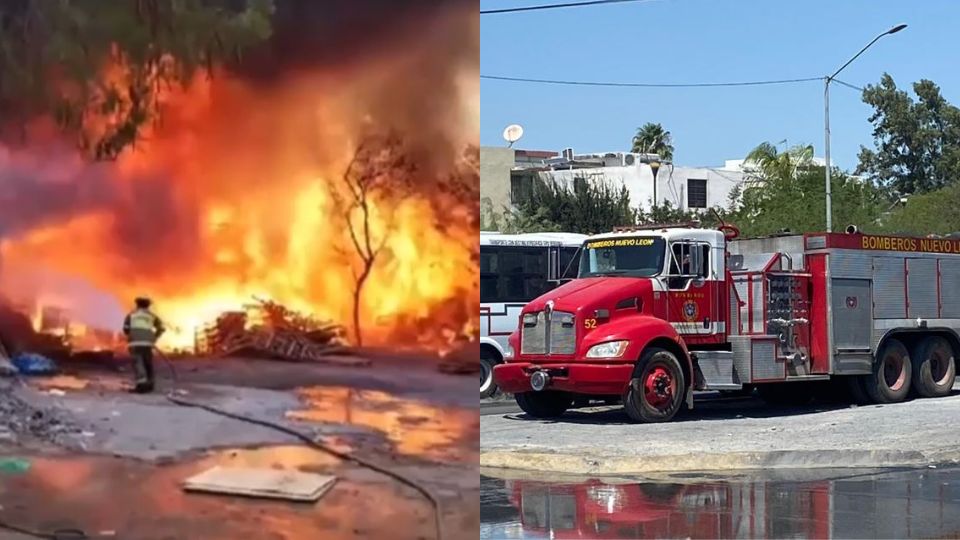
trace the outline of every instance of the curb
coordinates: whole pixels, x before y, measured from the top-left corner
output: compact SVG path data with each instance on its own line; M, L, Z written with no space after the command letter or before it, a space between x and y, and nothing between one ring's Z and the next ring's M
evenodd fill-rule
M920 451L884 450L814 450L658 455L603 456L579 453L526 452L521 450L497 449L480 452L480 467L512 469L569 474L590 474L601 475L770 469L915 467L935 464L960 463L960 446Z

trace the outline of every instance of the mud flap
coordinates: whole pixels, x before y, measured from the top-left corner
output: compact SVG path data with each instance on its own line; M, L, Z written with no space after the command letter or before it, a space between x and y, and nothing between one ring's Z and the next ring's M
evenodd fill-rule
M689 410L693 410L694 406L694 400L693 395L694 391L693 388L693 384L688 385L686 398L686 408Z

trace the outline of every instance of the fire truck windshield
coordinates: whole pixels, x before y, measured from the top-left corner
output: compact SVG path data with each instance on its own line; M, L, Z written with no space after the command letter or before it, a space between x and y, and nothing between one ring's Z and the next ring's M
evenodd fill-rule
M579 278L620 275L636 277L653 277L662 271L665 252L665 243L662 238L652 237L620 237L588 241L584 244L579 273Z

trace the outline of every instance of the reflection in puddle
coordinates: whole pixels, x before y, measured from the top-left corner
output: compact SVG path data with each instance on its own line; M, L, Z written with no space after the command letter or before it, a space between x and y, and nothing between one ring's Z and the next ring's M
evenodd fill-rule
M559 483L483 478L481 484L481 538L594 538L599 539L648 538L957 538L960 533L960 469L857 475L839 479L801 482L773 480L695 483L635 483L609 484L595 478L579 483Z
M160 467L136 461L95 456L62 458L30 457L31 467L25 474L4 477L0 487L0 520L36 529L81 528L93 539L98 531L116 531L116 538L233 540L239 538L273 539L344 538L387 538L396 530L411 531L412 537L430 537L432 532L431 509L417 494L399 488L389 480L374 483L354 480L356 470L325 454L302 446L279 446L248 450L244 449L219 451L195 461ZM182 481L215 465L299 470L338 475L338 483L317 503L309 504L221 495L185 493L181 488Z
M408 400L383 392L342 387L313 387L300 390L301 397L307 402L308 409L288 412L288 417L300 420L350 424L367 427L382 432L397 452L407 455L435 459L462 461L477 461L477 447L479 436L478 412L456 408L445 408Z

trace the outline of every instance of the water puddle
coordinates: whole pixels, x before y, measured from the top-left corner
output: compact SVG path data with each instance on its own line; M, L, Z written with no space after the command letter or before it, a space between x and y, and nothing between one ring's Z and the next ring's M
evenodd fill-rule
M38 377L30 379L30 384L35 387L44 391L55 390L80 391L91 390L123 391L130 385L129 381L118 377L106 377L102 376L82 377L71 375L56 375L48 377Z
M189 462L158 466L136 461L97 456L67 457L26 457L30 464L29 469L0 477L0 520L33 529L80 528L92 538L99 538L98 532L109 531L117 538L201 538L211 540L232 540L238 538L288 539L313 538L387 538L396 530L410 531L411 537L430 537L432 533L432 510L416 494L385 478L355 480L353 468L326 454L303 446L275 446L263 448L218 451ZM289 469L338 475L338 483L316 503L297 503L235 496L187 493L180 488L183 480L214 466Z
M464 462L478 460L479 422L477 412L456 408L446 408L400 398L384 392L343 387L312 387L299 390L299 394L306 404L306 409L288 412L287 417L299 420L349 424L366 427L382 433L395 451L405 455L438 460Z
M861 474L845 471L845 477L814 481L780 480L714 481L693 483L645 482L608 483L599 479L559 483L481 478L481 538L756 538L956 538L960 531L960 469L922 470Z

